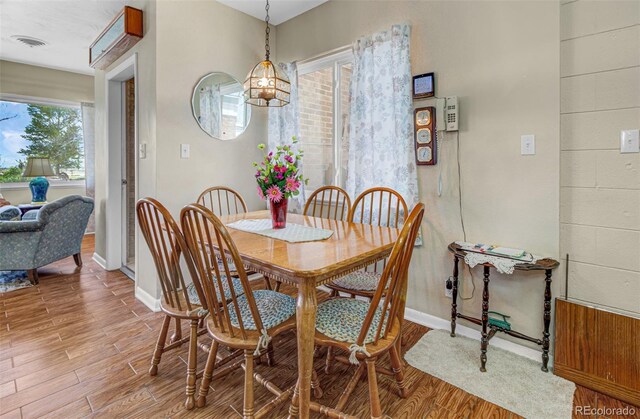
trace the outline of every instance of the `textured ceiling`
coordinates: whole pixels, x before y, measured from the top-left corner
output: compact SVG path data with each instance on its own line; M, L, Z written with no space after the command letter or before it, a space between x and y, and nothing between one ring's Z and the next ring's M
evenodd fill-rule
M126 0L0 0L0 59L93 75L93 71L88 64L88 47L125 4ZM276 26L329 0L270 0L270 22ZM265 2L261 0L217 0L221 3L260 19L265 17ZM27 36L45 41L48 45L37 47L29 47L12 38L14 36Z
M0 5L0 58L12 61L88 74L94 74L88 64L88 47L125 4L125 0L78 0L74 1L56 0L1 0ZM16 35L34 37L47 42L46 46L35 47L31 48L11 38Z

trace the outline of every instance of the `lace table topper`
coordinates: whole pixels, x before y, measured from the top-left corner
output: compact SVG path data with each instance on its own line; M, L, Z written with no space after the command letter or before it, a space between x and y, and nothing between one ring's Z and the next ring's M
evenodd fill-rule
M329 238L333 235L333 231L329 230L305 226L300 224L288 223L284 229L273 229L271 219L243 219L226 225L227 227L246 232L253 233L288 242L294 243L316 241L324 240Z
M479 264L489 263L495 267L498 272L505 274L513 274L516 264L531 263L536 264L538 257L531 255L532 259L528 260L518 260L506 257L502 257L480 253L470 251L466 251L465 258L465 263L469 265L472 268ZM461 242L456 242L456 244L460 245L463 251L468 249L464 248L469 245L469 243Z

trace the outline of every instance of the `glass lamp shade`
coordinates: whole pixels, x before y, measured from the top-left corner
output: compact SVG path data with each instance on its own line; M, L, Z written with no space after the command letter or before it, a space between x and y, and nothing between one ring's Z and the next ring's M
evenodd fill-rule
M255 106L266 107L280 107L289 103L291 86L288 77L285 72L278 68L269 60L264 60L256 65L248 75L244 83L244 90L245 102Z

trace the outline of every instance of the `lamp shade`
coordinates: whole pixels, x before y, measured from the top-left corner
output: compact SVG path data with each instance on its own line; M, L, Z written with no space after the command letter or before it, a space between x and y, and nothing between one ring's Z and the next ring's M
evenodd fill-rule
M290 99L290 82L286 73L273 64L270 60L264 60L257 64L247 76L244 85L244 90L245 102L255 106L266 107L280 107L289 103Z
M35 177L56 176L51 166L49 159L45 157L29 157L27 161L26 167L22 175L24 177Z

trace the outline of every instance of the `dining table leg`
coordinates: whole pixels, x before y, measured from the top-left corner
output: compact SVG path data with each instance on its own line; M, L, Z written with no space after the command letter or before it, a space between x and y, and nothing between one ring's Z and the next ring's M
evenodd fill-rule
M317 304L316 284L311 281L301 281L298 285L298 295L296 308L298 361L298 380L296 388L289 411L289 419L298 416L302 419L309 418L311 392L311 382L313 366L314 341Z

